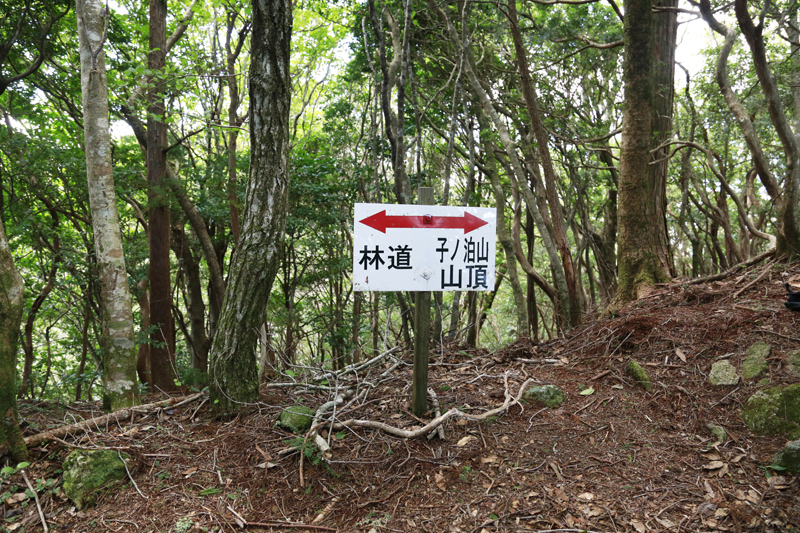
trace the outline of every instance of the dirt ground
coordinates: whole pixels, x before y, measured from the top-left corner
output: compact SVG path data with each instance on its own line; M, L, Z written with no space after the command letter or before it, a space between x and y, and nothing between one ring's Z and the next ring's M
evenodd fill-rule
M274 425L282 406L299 403L315 408L333 397L334 382L317 389L263 387L260 404L246 408L234 419L214 420L204 399L134 417L132 422L86 431L35 447L28 477L41 485L40 504L50 530L77 532L246 531L435 532L555 531L636 532L742 531L785 532L800 529L800 489L797 476L779 475L765 467L786 439L753 436L741 420L741 405L766 382L764 377L730 386L710 386L708 375L713 362L726 358L738 368L749 345L761 340L773 346L766 378L771 385L799 382L787 369L787 353L800 348L799 315L785 308L784 282L800 282L800 262L787 266L761 263L723 279L700 284L672 283L608 319L590 322L555 340L537 345L527 339L493 352L452 347L432 353L429 380L443 411L454 407L477 415L502 404L507 390L514 395L527 378L563 388L567 400L555 410L522 402L482 422L453 418L443 424L443 437L403 439L380 430L357 427L320 431L331 442L332 460L322 463L314 452L302 460L291 448L292 434ZM59 491L61 462L72 447L119 448L128 455L133 480L103 494L96 507L78 511ZM383 380L376 378L390 366L392 359L359 375L360 397L336 413L336 418L377 421L410 430L425 423L408 413L412 367L407 353L402 363ZM24 404L21 409L31 432L102 414L98 405ZM43 531L35 501L11 496L4 501L5 527L12 531ZM652 392L643 391L624 370L631 359L643 365L654 385ZM22 491L24 484L17 473L5 481L0 492ZM724 443L715 442L707 424L722 426L730 437Z

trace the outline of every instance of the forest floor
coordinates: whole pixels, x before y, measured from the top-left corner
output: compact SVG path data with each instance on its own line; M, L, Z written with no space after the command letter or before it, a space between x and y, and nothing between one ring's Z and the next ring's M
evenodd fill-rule
M635 532L744 531L783 532L800 528L800 484L796 476L778 475L767 468L774 453L787 443L782 437L754 437L741 420L741 405L766 382L761 378L726 387L708 384L710 365L725 357L738 368L749 345L760 340L773 347L766 377L771 385L794 383L800 379L790 373L786 354L800 348L799 315L784 308L786 281L800 288L800 262L788 266L761 263L718 281L692 285L678 282L664 286L610 318L589 322L559 338L539 345L525 339L493 352L453 347L431 353L430 382L444 411L452 407L478 414L503 404L507 387L513 395L527 378L562 388L567 400L555 410L522 403L513 405L503 414L478 422L452 418L443 425L444 437L401 439L376 429L355 428L332 432L332 459L326 464L285 452L295 435L274 426L281 407L299 402L314 408L329 400L332 394L263 387L260 404L246 408L235 419L215 420L201 399L177 408L157 409L124 424L83 432L35 447L28 476L33 480L60 482L61 462L73 446L122 448L130 457L128 461L136 487L130 481L102 495L96 507L78 511L58 489L41 491L41 506L50 530L75 532L246 531L434 532L557 531ZM406 354L402 365L337 417L377 421L406 430L422 426L409 412L410 356ZM98 405L22 404L29 432L103 414ZM41 531L40 515L30 497L22 502L4 501L4 512L23 511L4 524L10 531ZM647 393L625 373L630 359L643 364L655 387ZM724 443L716 442L706 425L721 425L730 437ZM372 377L389 366L371 369ZM362 375L363 387L372 378Z

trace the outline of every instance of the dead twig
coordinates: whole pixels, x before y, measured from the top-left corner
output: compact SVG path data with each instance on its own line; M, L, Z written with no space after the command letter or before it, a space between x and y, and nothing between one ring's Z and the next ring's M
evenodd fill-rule
M21 469L20 471L25 482L29 490L30 490L34 497L37 508L38 513L43 526L44 533L48 533L49 529L43 512L39 498L37 493L26 474L25 469Z
M140 496L145 499L150 499L142 493L133 477L132 476L128 468L125 460L122 456L118 449L117 451L118 457L122 462L124 466L126 472L131 482Z

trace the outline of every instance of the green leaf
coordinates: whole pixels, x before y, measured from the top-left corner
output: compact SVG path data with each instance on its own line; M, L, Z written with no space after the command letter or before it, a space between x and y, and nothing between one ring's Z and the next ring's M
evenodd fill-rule
M28 467L32 463L28 462L22 462L17 465L17 470L23 469Z
M583 390L578 394L585 396L591 395L595 392L593 388L591 387L588 388Z

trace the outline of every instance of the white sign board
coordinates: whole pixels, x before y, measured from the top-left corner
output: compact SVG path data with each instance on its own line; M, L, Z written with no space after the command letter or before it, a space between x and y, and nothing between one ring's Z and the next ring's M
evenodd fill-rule
M495 278L496 210L492 208L379 204L357 203L355 207L353 273L353 286L355 291L493 291Z

